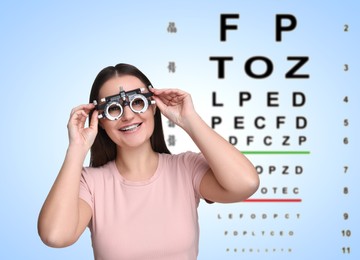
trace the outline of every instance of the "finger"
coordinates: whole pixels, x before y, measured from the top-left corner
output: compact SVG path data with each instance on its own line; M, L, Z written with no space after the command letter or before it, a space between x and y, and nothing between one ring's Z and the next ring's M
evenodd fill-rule
M165 111L166 107L167 107L162 100L162 99L157 96L155 96L153 97L156 102L156 106L160 109L161 112Z
M88 114L83 110L79 110L74 112L73 113L69 120L69 126L73 125L78 127L83 128L85 123L88 116Z
M95 105L91 103L87 104L83 104L76 107L71 110L71 115L77 112L78 111L83 110L87 112L88 113L95 108Z
M186 96L186 93L175 92L171 91L171 92L164 93L163 95L159 96L166 105L171 106L176 105L182 102Z
M154 92L155 96L159 98L165 103L167 104L168 103L173 99L174 94L172 90L168 89L165 89L161 90Z
M155 95L161 96L168 95L172 92L174 92L175 89L158 89L150 88L150 91Z
M155 89L151 84L148 88L150 92L154 93L157 91Z
M98 112L99 111L95 110L92 115L89 127L93 129L97 129L98 123Z

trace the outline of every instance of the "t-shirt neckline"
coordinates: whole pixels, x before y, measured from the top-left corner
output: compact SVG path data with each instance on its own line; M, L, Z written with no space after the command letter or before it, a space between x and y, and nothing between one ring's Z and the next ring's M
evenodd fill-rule
M117 167L116 166L115 160L112 161L111 164L113 174L119 179L122 184L129 186L145 186L150 184L157 180L160 174L162 165L163 163L163 159L161 154L159 154L158 164L154 174L148 179L147 180L139 181L134 181L128 180L122 176Z

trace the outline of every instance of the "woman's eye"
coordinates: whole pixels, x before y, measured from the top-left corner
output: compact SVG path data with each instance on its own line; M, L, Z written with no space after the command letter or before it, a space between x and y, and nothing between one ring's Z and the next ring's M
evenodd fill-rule
M122 108L120 104L116 103L114 103L110 105L107 109L107 113L112 117L117 117L121 116L122 112Z
M143 103L143 101L139 99L140 100L135 100L133 101L133 105L137 105L136 106L144 104Z
M114 107L110 107L109 110L110 111L118 111L121 109L117 106L112 106Z

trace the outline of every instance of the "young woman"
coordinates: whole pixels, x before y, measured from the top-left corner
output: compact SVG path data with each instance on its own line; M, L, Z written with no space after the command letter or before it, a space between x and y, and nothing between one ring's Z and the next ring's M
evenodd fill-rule
M176 89L154 89L146 76L134 66L125 63L103 69L97 76L92 87L89 104L80 105L72 110L68 124L69 144L63 165L45 202L39 216L38 228L39 234L44 243L52 247L64 247L75 243L87 226L90 228L95 259L161 259L196 259L198 254L199 231L197 209L201 197L209 202L229 203L242 201L252 195L259 187L259 178L255 169L245 156L209 127L196 112L190 94ZM161 120L161 113L185 131L192 139L202 153L187 152L175 155L171 155L165 144ZM88 150L91 150L90 167L82 167ZM85 128L85 121L89 117L89 126Z

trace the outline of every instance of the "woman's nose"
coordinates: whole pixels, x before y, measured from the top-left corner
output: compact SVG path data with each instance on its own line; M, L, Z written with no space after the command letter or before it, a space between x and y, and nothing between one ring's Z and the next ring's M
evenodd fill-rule
M124 121L131 121L129 120L133 119L135 113L131 110L129 106L125 106L123 110L123 115L122 113L121 120Z

